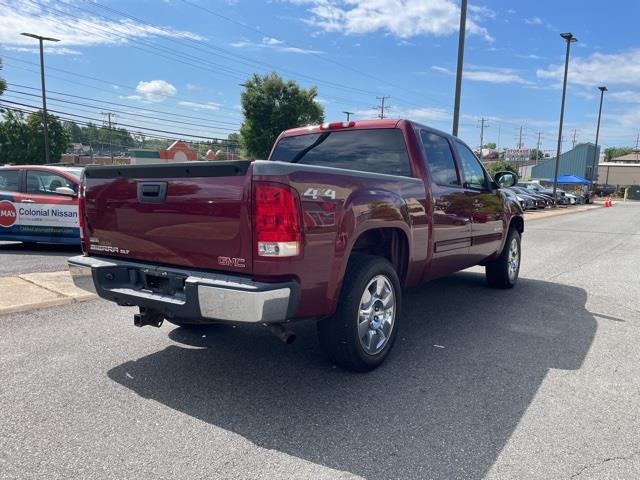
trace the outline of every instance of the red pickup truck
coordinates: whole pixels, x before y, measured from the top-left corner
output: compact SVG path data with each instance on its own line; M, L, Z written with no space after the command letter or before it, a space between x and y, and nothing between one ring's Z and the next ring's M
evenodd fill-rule
M499 188L516 184L517 176L504 171L491 178L466 144L450 135L408 120L382 120L331 123L289 130L280 134L267 161L198 162L140 166L99 166L86 168L80 198L83 255L68 260L76 284L120 305L141 307L134 324L160 326L163 320L185 327L225 321L265 325L287 343L296 338L287 325L296 319L317 318L320 342L333 362L350 370L367 371L380 365L392 347L399 329L402 289L476 265L484 265L489 286L510 289L517 281L520 263L520 237L524 228L521 206Z

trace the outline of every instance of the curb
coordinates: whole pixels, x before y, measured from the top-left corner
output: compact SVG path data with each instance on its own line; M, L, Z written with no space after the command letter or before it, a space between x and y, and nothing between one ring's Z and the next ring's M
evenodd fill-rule
M4 315L87 301L98 298L97 295L78 289L73 283L68 271L34 273L0 278L0 315Z
M605 208L601 205L593 205L583 208L579 208L571 207L564 209L552 210L543 212L539 212L533 213L529 212L527 216L525 211L525 223L528 221L545 219L548 218L565 215L584 212L596 209Z

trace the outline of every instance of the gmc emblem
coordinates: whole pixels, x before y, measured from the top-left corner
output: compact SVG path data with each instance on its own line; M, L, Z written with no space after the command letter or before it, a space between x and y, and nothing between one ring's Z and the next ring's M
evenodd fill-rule
M245 268L245 258L234 258L223 256L218 256L218 264L222 266L240 268Z

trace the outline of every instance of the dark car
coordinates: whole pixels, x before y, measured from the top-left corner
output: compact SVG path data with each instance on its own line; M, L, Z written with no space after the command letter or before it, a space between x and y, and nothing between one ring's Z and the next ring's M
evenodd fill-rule
M515 186L510 189L521 195L526 195L531 197L535 200L537 209L543 209L551 204L551 198L533 191L525 188Z

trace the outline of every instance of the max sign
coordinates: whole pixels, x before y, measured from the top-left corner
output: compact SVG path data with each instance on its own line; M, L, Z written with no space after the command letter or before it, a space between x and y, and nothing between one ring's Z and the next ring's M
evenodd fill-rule
M17 207L11 201L4 200L0 202L0 227L9 228L16 224L24 226L70 227L75 228L79 227L78 216L78 209L77 205L30 204L27 206L20 205Z
M16 222L17 218L17 212L15 207L13 203L5 200L6 201L0 201L0 227L9 227L13 226Z

